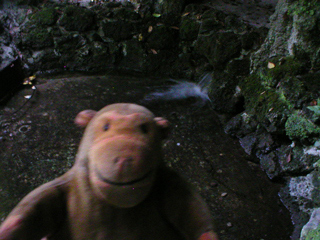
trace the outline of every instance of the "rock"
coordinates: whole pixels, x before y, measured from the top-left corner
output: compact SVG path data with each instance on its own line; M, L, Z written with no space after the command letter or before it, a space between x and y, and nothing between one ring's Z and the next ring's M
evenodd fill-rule
M173 1L169 0L156 0L158 1L154 1L154 8L156 13L167 14L173 13L174 14L179 14L182 12L185 2L185 0L177 0Z
M269 31L265 42L258 51L253 54L252 55L253 70L259 69L269 58L276 56L288 56L289 50L292 46L292 40L297 32L293 31L292 20L287 14L289 5L288 0L279 0L276 6L275 12L270 19L270 25L271 27Z
M164 25L159 25L161 26L155 26L150 34L147 39L147 46L151 49L159 50L160 49L172 49L177 47L178 43L177 39L178 33L179 32L175 29L171 28Z
M253 116L245 112L238 114L234 117L229 120L224 127L225 132L231 135L236 137L241 138L253 132L257 129L258 123Z
M101 27L104 37L110 38L115 40L116 41L128 40L129 39L133 36L134 32L134 27L132 23L125 20L117 20L113 19L111 20L106 20L102 21L101 26Z
M260 165L261 167L266 173L270 179L275 179L281 176L280 173L280 169L278 163L278 156L273 152L266 154L262 154L258 155L258 157L260 161Z
M55 24L57 22L58 18L58 10L54 7L49 6L42 9L41 9L31 16L30 22L42 26L51 26Z
M157 72L160 75L166 75L166 76L170 75L170 71L174 71L173 67L175 62L177 58L176 53L172 50L160 50L162 51L158 51L155 53L149 53L146 58L145 71L145 73L150 74Z
M227 113L231 113L236 114L241 112L244 110L243 106L244 102L241 94L241 90L238 86L239 81L238 78L233 75L226 72L215 71L212 75L212 80L210 84L210 88L209 95L210 99L212 99L212 105L214 109L220 112Z
M306 118L298 114L292 114L288 119L285 124L285 128L287 136L292 140L299 140L303 142L308 139L311 142L316 140L312 140L312 138L317 137L318 137L320 133L320 127L317 126L312 122Z
M120 68L122 68L134 71L142 72L144 71L146 56L147 55L144 48L142 43L135 39L133 39L126 41L122 42L122 48L121 46L123 56L119 64Z
M257 137L256 133L252 133L247 135L242 138L239 139L241 145L245 151L248 155L251 155L255 149L254 149L256 145L257 141Z
M319 178L319 171L317 170L305 176L294 177L289 180L285 188L281 189L280 195L283 202L287 207L290 211L292 215L292 219L295 225L295 230L293 234L294 239L298 239L298 237L303 226L309 221L311 221L309 225L306 226L304 231L302 232L301 237L306 236L305 234L310 231L310 237L313 233L317 233L309 230L315 226L311 226L317 221L315 215L309 220L310 216L314 210L316 215L317 209L320 203L320 194L319 187L320 183Z
M52 71L56 71L56 69L59 73L63 67L62 63L59 63L60 58L54 50L50 49L44 49L46 50L35 51L31 56L26 59L26 62L31 69L37 69L37 72L44 72L48 70L49 69Z
M117 45L116 47L114 43L107 43L95 41L92 45L89 50L89 56L86 58L84 58L84 66L87 66L89 71L91 72L95 72L102 71L106 69L114 67L115 61L116 61L117 53L119 50ZM91 64L88 64L88 60L89 62Z
M51 33L45 28L25 28L22 30L23 34L22 35L20 47L25 50L30 48L33 49L38 50L54 46L53 37Z
M72 53L75 49L78 49L86 45L87 43L86 37L85 39L84 36L76 33L70 33L72 32L68 33L65 33L58 37L55 37L54 40L55 48L58 53L62 55L68 54Z
M320 237L320 208L315 208L317 209L314 209L309 220L307 224L303 226L301 233L301 235L300 240L315 239L319 239Z
M141 16L132 8L124 7L122 8L114 9L113 12L113 16L114 18L121 19L129 21L136 21L141 19Z
M306 176L296 177L289 179L285 187L281 189L279 195L283 203L291 213L291 218L293 222L294 226L294 230L292 235L292 239L300 239L300 233L302 228L308 221L310 217L311 213L316 206L312 202L313 189L314 191L315 189L313 184L314 174L315 173L311 173Z
M197 39L199 31L201 24L202 23L193 17L185 16L184 18L183 16L180 25L180 32L179 30L180 39L183 41L192 41Z
M290 53L300 56L307 55L311 62L311 68L319 68L319 48L320 46L318 42L317 34L315 33L319 31L318 21L320 20L320 13L319 15L320 7L319 2L315 1L307 2L301 2L297 1L289 7L289 15L291 15L293 22L293 32L289 41L288 47Z
M261 44L261 39L264 39L266 34L267 34L268 29L264 28L265 29L260 29L256 31L252 31L244 33L241 37L242 45L243 49L246 50L257 49Z
M277 149L277 153L279 157L279 161L281 172L285 175L293 175L310 173L314 169L313 165L319 158L319 154L316 154L312 152L309 148L304 148L300 146L294 146L296 147L282 145L281 147Z
M121 2L108 2L104 4L106 5L105 6L109 8L117 8L121 6Z
M242 138L240 140L241 145L245 150L250 155L254 153L260 160L260 164L262 168L267 174L270 179L274 179L286 176L294 176L300 174L306 174L311 172L315 169L313 165L319 158L319 153L315 151L310 148L304 148L300 146L294 146L282 144L280 147L278 142L275 142L270 134L257 131L257 132L249 134Z
M79 7L73 6L68 6L64 9L64 13L59 21L59 25L64 27L67 31L77 31L82 32L94 29L95 27L95 16L94 12L86 8Z
M234 33L229 31L223 32L215 32L205 35L199 35L197 40L196 47L196 51L206 57L211 65L215 67L221 67L221 65L226 63L233 58L240 56L241 46L241 42L238 35Z
M226 66L226 72L227 72L232 75L237 77L242 76L246 76L249 74L250 70L250 60L247 58L245 58L239 59L236 58L229 61Z
M258 122L259 122L270 132L281 134L283 134L284 125L287 119L287 115L290 111L291 106L289 102L282 98L278 91L272 88L268 87L266 82L265 84L263 80L271 79L273 78L264 78L264 75L260 74L253 74L241 80L239 84L240 87L245 100L245 104L246 112L250 114L255 116Z

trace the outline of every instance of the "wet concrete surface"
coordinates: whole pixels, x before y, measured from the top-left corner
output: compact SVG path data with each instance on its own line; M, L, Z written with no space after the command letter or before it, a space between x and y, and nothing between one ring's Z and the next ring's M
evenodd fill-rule
M4 106L0 110L0 215L3 219L16 203L26 194L37 186L50 180L62 174L72 166L79 142L83 131L74 125L73 120L77 113L85 109L93 109L98 110L108 104L119 102L128 102L139 103L144 96L152 91L154 86L159 85L158 80L139 77L117 76L77 76L73 75L38 79L36 83L36 91L30 101L23 105L26 101L25 96L31 95L33 91L30 87L20 91ZM186 101L149 104L147 107L157 115L169 119L172 125L172 130L169 137L164 143L165 162L182 174L194 184L208 203L214 219L216 228L221 240L288 240L292 229L289 213L282 205L277 195L280 185L269 181L258 165L248 161L248 157L241 148L237 140L225 134L216 114L208 105L200 109L192 105L191 101Z

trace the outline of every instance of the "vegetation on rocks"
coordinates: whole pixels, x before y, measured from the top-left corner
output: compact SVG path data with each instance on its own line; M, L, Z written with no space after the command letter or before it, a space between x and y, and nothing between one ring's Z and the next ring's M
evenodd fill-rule
M300 114L292 114L290 116L286 122L285 126L286 134L288 135L291 140L301 140L301 141L312 138L313 137L319 136L320 132L320 127L315 125L314 123L304 117L299 115Z

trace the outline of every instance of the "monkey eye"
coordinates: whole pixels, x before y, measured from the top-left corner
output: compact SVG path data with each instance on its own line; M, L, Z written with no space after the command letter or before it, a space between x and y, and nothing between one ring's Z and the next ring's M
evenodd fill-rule
M110 126L110 124L108 123L103 126L103 130L105 131L109 130Z
M147 134L149 132L148 125L144 123L145 124L141 124L140 126L140 130L141 128L142 133Z

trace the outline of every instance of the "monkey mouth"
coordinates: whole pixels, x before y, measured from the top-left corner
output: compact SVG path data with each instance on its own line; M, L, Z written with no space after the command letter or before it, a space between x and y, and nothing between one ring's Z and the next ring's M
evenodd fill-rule
M146 179L152 174L153 170L151 170L149 171L141 177L131 181L127 182L115 182L107 179L103 177L99 171L96 171L98 178L104 182L105 182L111 185L119 186L123 186L132 185L136 183L141 182Z

